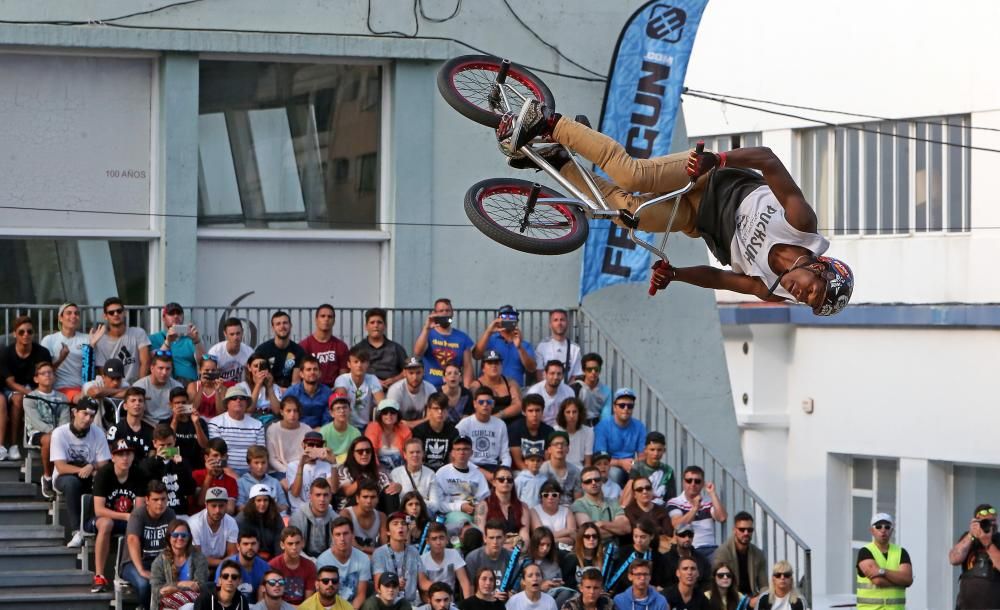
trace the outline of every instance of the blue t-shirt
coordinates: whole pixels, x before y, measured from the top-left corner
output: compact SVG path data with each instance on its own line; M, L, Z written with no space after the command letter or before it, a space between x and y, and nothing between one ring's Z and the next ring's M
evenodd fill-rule
M196 380L199 378L198 367L195 357L196 348L192 339L188 336L180 336L170 346L173 363L173 378L178 379ZM151 352L160 349L165 342L166 332L162 331L150 336Z
M303 383L299 382L290 386L284 396L293 396L298 399L302 407L301 423L314 429L331 420L328 411L328 403L333 390L324 384L320 383L315 394L311 396L305 391Z
M464 354L466 350L471 350L475 344L473 340L462 331L452 328L450 334L446 335L440 333L435 327L428 331L427 342L427 347L423 355L424 369L424 379L439 389L443 384L444 367L452 362L462 369L464 362Z
M269 564L258 556L254 560L251 570L249 572L240 564L242 576L242 582L238 590L245 595L252 602L257 601L257 592L265 574L270 568ZM222 566L221 561L215 573L215 581L218 582ZM240 559L239 552L227 558L239 563Z
M612 458L617 459L633 457L644 450L645 439L647 432L645 425L640 421L631 417L624 428L619 426L614 418L600 420L595 427L594 454L604 452L609 454Z
M505 340L499 332L495 332L489 338L486 345L486 351L493 350L497 351L502 359L502 374L521 386L525 386L525 369L522 363L517 346L511 341ZM522 337L521 345L533 359L535 355L533 345Z

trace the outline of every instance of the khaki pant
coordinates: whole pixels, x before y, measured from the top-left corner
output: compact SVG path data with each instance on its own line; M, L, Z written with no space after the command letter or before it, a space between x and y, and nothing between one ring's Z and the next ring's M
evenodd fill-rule
M612 179L612 183L595 176L600 191L612 208L634 211L645 201L685 186L689 180L686 169L689 152L683 152L650 159L638 159L630 157L622 145L611 138L564 116L557 122L551 138L578 153L601 168ZM683 232L692 237L699 237L696 227L697 213L707 181L706 175L699 178L697 185L682 198L672 229L675 232ZM643 210L638 227L645 231L664 232L675 201L670 200ZM574 163L565 163L560 173L585 194L590 192Z

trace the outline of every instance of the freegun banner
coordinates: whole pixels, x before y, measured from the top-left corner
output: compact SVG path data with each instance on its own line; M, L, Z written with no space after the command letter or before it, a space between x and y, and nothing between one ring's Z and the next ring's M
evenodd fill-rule
M668 154L686 69L699 23L708 0L679 0L669 3L654 1L645 4L631 16L621 34L615 50L601 115L600 131L623 144L630 155L636 158L649 158ZM607 220L591 220L581 276L581 299L591 292L610 285L633 282L648 282L650 275L651 255L628 239L628 231ZM640 233L646 241L653 241L650 233Z

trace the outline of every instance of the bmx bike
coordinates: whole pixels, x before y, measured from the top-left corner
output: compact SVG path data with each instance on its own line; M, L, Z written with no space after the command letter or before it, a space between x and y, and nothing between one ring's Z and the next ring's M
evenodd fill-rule
M665 249L681 198L696 184L693 180L681 188L645 201L634 212L611 208L601 193L592 174L580 161L575 152L565 147L570 161L577 167L589 193L585 193L572 184L539 153L539 146L563 146L556 143L535 139L517 150L572 195L567 197L548 187L529 181L511 178L493 178L478 182L467 191L464 202L465 212L474 226L491 239L513 249L533 254L556 255L574 251L586 242L589 230L588 219L619 220L628 230L628 239L668 263ZM438 71L437 82L439 92L448 104L465 117L495 130L507 112L518 113L528 100L535 99L552 109L556 108L554 97L548 87L530 71L508 60L486 55L465 55L450 60ZM674 205L661 244L657 247L635 234L643 210L672 201ZM703 151L703 143L698 143L697 152Z

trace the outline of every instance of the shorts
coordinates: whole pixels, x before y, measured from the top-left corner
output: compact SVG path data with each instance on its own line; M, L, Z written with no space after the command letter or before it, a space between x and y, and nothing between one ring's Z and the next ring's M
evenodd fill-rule
M126 534L127 526L127 521L114 520L113 527L111 532L113 536L120 536ZM90 534L97 534L96 521L97 517L91 517L84 525L84 531Z
M37 432L33 432L28 439L27 446L32 447L41 447L41 438L49 433Z

